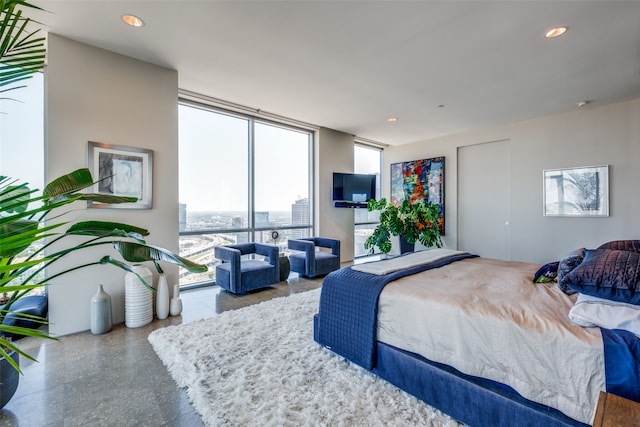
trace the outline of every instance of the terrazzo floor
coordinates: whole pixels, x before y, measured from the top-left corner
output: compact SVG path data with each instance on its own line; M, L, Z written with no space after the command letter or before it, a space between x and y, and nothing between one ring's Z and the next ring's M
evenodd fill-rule
M216 286L181 292L184 307L181 315L153 322L143 327L131 329L121 324L115 325L112 331L103 335L94 335L89 331L62 337L59 341L37 340L27 338L20 340L20 346L40 362L34 363L21 357L21 366L24 372L15 395L0 412L0 426L203 426L199 416L190 405L184 391L178 388L158 358L147 340L148 334L153 330L171 325L185 323L214 316L224 311L236 309L274 298L315 289L321 286L322 278L312 280L301 278L293 272L286 282L242 296L234 296Z

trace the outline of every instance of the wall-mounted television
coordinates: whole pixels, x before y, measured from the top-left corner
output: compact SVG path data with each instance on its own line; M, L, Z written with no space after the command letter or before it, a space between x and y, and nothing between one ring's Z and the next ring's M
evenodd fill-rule
M370 174L363 174L343 173L333 172L333 188L332 199L337 202L345 202L343 203L336 203L336 207L366 207L367 203L370 199L375 199L376 193L376 175Z

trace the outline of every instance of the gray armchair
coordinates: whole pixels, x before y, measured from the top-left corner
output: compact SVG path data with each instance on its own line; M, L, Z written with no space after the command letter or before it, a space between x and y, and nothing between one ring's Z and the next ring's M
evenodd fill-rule
M258 243L246 243L242 244L215 247L215 257L222 260L222 264L216 265L216 283L225 290L235 294L244 294L251 290L269 286L279 282L279 250L277 246ZM252 254L263 255L265 259L254 259L242 256Z
M315 277L329 273L340 268L340 241L336 239L319 237L311 237L313 238L293 239L288 239L288 248L297 252L292 252L289 256L291 266L291 270L308 277ZM315 250L317 247L330 249L330 251Z

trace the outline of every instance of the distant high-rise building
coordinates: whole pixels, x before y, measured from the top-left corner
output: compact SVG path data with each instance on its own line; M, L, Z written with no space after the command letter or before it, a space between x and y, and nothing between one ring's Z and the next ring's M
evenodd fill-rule
M231 222L232 224L232 228L243 228L245 227L244 222L244 218L242 217L233 217ZM248 241L247 233L246 232L236 233L236 243L238 244L243 243L247 243Z
M258 227L264 227L269 225L269 212L265 211L255 212L255 213L255 226Z
M243 228L244 226L244 219L241 217L233 217L232 220L232 228Z
M295 202L291 207L291 213L292 225L310 225L311 221L311 217L309 199L303 198L295 201ZM292 238L294 239L304 237L309 237L309 233L308 229L293 229L292 232Z
M179 231L185 231L187 226L187 205L183 203L179 203Z
M367 209L365 208L358 208L354 209L354 219L355 223L361 222L365 222L369 221L369 213Z

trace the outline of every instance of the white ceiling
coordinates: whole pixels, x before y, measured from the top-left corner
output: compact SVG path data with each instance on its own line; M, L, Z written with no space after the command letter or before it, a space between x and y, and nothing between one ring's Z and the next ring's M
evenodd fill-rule
M399 144L575 110L579 101L590 100L586 108L640 97L640 1L184 1L83 1L33 0L49 12L36 14L36 18L49 26L50 32L179 71L179 88L389 144ZM139 29L126 26L119 18L126 13L136 14L147 23ZM560 25L569 26L569 32L553 41L543 38L549 28ZM388 123L388 117L398 117L397 123Z

